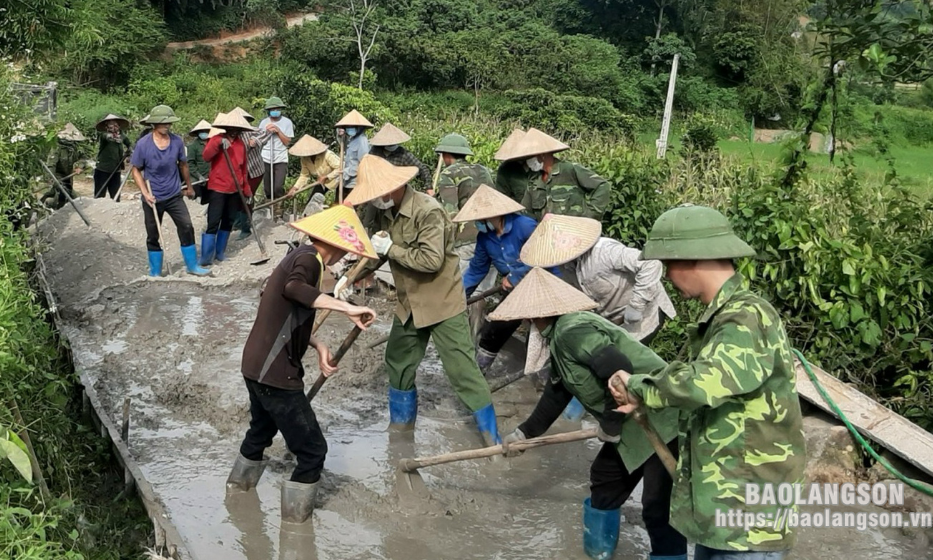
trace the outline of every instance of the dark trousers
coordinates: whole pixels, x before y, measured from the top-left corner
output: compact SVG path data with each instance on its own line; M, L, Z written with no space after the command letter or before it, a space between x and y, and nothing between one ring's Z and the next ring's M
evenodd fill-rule
M276 163L274 166L274 191L276 200L285 196L284 184L288 170L288 163ZM271 188L273 176L273 165L269 163L264 163L265 171L263 178L264 193L267 200L272 200L272 192Z
M94 183L94 198L101 198L107 195L113 199L119 190L122 178L119 169L112 172L106 172L96 168L93 175Z
M56 202L50 204L53 209L58 209L68 204L68 200L58 187L53 185L51 189L43 196L43 199L52 199ZM73 188L73 180L72 176L67 178L59 178L59 182L66 190L73 199L75 196Z
M216 234L218 230L231 231L238 212L242 210L242 203L237 193L222 193L214 191L209 191L208 195L207 224L206 233L211 234Z
M479 336L479 347L493 354L498 353L514 333L522 324L522 320L515 320L513 321L490 321L485 324L482 329Z
M614 444L605 442L591 467L590 477L591 487L591 503L594 508L604 510L618 509L628 499L640 481L644 479L642 499L643 511L642 515L651 544L651 554L661 556L672 556L686 553L686 539L669 525L670 500L673 482L657 455L652 455L642 466L630 473L625 466ZM676 458L679 454L676 439L667 445Z
M250 401L250 425L239 452L247 459L255 461L261 460L264 452L270 445L277 432L281 432L288 448L296 457L298 463L291 477L291 481L302 483L314 483L319 480L327 451L327 444L307 397L302 390L286 390L259 383L249 379L245 379Z
M169 215L175 224L181 247L186 247L195 244L195 233L189 213L182 194L179 194L173 197L156 203L159 221L163 221L165 213ZM147 250L152 251L159 251L163 250L159 242L159 228L151 206L143 199L142 204L144 215L144 221L147 233Z

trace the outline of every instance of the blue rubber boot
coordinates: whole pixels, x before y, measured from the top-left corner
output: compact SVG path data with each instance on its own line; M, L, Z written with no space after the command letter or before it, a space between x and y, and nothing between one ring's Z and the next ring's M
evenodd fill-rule
M665 556L653 555L649 555L649 560L687 560L687 553L680 555L671 555Z
M214 260L216 247L217 235L214 234L202 233L201 257L199 263L202 266L206 267L211 266Z
M478 428L487 446L491 446L501 444L501 439L497 427L497 419L493 405L491 403L483 408L474 412L474 416L476 420Z
M210 271L199 266L197 260L197 249L195 245L181 247L181 250L186 267L188 273L197 276L205 276L210 275Z
M149 276L156 277L160 277L162 273L163 257L164 255L162 251L148 251L149 272Z
M612 557L616 549L619 536L621 516L620 508L612 510L599 510L592 507L590 497L583 501L583 525L584 529L583 542L585 554L595 560L607 560Z
M404 428L409 429L413 428L417 414L417 389L413 389L405 391L389 387L389 401L390 427L399 429Z
M583 406L575 396L563 412L563 417L568 420L573 421L580 421L586 412Z
M225 251L232 231L219 230L216 236L215 255L215 259L218 261L225 261Z

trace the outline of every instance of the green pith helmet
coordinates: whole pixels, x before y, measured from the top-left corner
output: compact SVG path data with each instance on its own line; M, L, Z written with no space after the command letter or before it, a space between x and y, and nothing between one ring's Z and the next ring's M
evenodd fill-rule
M658 218L652 227L641 255L641 260L713 260L755 256L755 250L735 235L727 218L717 211L709 207L685 205L667 211Z
M146 118L146 124L150 125L161 124L165 124L178 122L181 118L176 117L172 108L166 105L160 105L153 108L150 112L148 118Z
M435 148L435 153L447 153L461 155L473 155L469 141L463 136L455 133L451 133L443 137Z
M287 108L287 105L283 102L281 98L274 96L267 99L265 104L264 109L269 110L274 109Z

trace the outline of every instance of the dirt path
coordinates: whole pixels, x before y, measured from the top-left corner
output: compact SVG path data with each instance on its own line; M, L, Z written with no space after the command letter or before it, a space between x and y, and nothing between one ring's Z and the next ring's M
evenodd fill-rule
M223 33L221 37L181 42L172 42L167 44L165 48L166 52L175 52L181 50L190 49L199 46L213 47L249 41L260 37L266 34L274 31L271 27L265 26L249 30L231 34ZM306 22L311 21L316 21L319 17L313 13L308 13L291 16L286 19L286 27L290 28L302 25Z

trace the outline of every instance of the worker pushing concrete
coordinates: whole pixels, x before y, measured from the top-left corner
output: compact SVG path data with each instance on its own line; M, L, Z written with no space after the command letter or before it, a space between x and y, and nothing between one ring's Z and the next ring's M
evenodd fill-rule
M372 240L376 253L388 259L396 287L398 302L385 354L385 362L390 381L389 396L390 421L394 426L412 428L417 414L416 370L424 357L429 339L433 340L446 374L458 396L473 413L484 441L490 445L500 442L496 417L489 388L475 360L475 350L466 315L466 304L458 256L454 253L455 227L444 209L435 199L408 186L408 182L418 173L418 167L396 167L379 157L368 155L361 160L356 187L347 200L356 206L372 201L381 211L378 222L380 231Z
M639 343L625 330L589 311L598 305L584 294L545 270L535 267L489 317L496 322L532 319L547 341L552 361L552 375L532 414L503 440L506 444L540 436L546 432L573 398L577 398L599 423L598 437L604 443L590 470L591 495L583 504L584 549L588 556L597 560L610 559L617 545L622 505L643 479L643 517L650 541L652 560L686 560L686 540L669 525L669 514L672 480L641 427L632 417L618 413L608 386L609 379L620 368L646 373L665 367L665 362L647 347ZM650 413L649 421L672 452L676 454L677 412L668 410Z
M281 493L282 521L303 523L312 513L327 450L326 441L304 391L302 358L310 345L317 351L320 371L326 377L336 372L329 348L311 335L317 309L326 309L346 314L360 329L365 329L375 320L375 312L369 308L352 305L321 293L321 283L327 266L333 264L349 252L368 258L376 258L372 245L351 207L339 205L290 225L312 238L312 245L303 245L289 253L275 268L262 293L256 318L243 350L241 370L249 395L251 421L226 484L230 491L248 491L257 485L267 464L264 454L277 432L281 432L288 448L297 457L297 465L289 480L283 483Z

